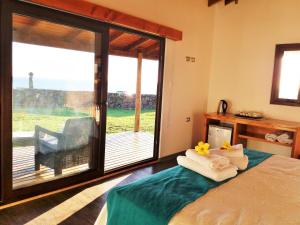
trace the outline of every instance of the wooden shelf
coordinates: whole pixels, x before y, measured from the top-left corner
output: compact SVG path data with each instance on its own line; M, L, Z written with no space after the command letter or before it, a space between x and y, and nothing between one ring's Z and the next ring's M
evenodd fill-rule
M247 141L250 140L268 143L292 148L291 155L292 157L300 159L300 122L287 121L269 118L265 118L254 120L243 118L236 117L232 114L228 113L229 114L205 113L205 122L203 136L203 140L207 140L208 134L208 128L210 124L215 124L228 123L232 124L233 129L232 144L237 144L242 143L247 148ZM293 144L283 144L276 141L276 142L269 141L265 139L265 133L275 133L277 132L285 132L289 134L293 140Z
M238 138L244 139L257 141L269 143L273 144L278 145L289 147L292 147L292 144L285 144L275 141L276 142L269 141L265 139L264 135L260 134L251 133L248 133L244 134L240 134L239 133Z

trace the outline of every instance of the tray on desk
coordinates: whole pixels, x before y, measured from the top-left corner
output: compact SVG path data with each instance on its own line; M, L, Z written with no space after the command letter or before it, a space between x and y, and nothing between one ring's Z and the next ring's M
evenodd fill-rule
M242 115L238 114L234 114L234 116L241 118L250 119L255 120L259 120L265 118L263 116L255 117Z

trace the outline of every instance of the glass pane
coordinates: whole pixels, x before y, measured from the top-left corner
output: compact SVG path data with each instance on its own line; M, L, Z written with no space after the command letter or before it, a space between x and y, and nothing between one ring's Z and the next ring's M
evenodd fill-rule
M107 127L105 158L105 171L107 171L148 159L153 158L155 120L156 114L157 89L159 58L159 43L157 40L149 39L131 33L121 32L113 29L109 31L111 36L108 75L108 99L107 120L106 129Z
M92 159L93 149L98 140L95 118L95 111L94 102L96 91L94 87L95 73L95 33L84 30L18 15L13 15L13 94L12 98L13 110L12 120L13 132L13 187L18 188L82 172L93 167Z
M298 95L300 82L300 51L285 51L282 60L280 78L279 94L279 98L286 99L296 100L298 99Z

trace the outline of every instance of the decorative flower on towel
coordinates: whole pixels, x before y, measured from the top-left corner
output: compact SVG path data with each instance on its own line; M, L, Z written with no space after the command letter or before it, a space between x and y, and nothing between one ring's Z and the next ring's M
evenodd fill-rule
M209 144L207 143L203 143L201 140L201 143L200 141L196 147L195 145L195 149L197 153L204 156L209 155Z
M232 148L231 144L227 141L226 140L221 148L221 150L231 150Z

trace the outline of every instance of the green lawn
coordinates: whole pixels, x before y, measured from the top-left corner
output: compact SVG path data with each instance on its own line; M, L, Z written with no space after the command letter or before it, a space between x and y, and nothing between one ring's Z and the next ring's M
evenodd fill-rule
M114 109L109 109L107 113L107 132L110 133L116 133L126 131L133 131L134 127L134 120L135 112L134 110ZM142 110L141 117L141 131L144 131L154 133L155 114L155 110Z
M32 110L28 109L24 110L18 109L14 109L13 118L13 131L34 131L35 125L39 125L53 131L61 131L63 128L66 120L70 118L75 118L89 115L85 111L77 112L73 111L69 109L53 110L41 109L36 109ZM134 110L116 109L108 109L107 116L107 133L115 133L127 131L133 131L134 125L134 118L135 112ZM155 110L142 110L141 117L141 131L144 131L154 133L155 114Z

